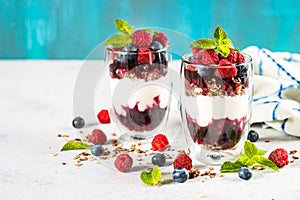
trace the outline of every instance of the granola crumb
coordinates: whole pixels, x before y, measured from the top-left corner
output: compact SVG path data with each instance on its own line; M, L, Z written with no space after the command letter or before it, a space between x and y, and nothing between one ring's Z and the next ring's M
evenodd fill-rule
M62 162L62 165L66 165L68 163Z
M66 134L58 134L58 137L67 138L70 136Z
M271 141L269 140L265 140L266 143L269 143Z
M298 153L297 152L297 150L292 150L288 153L291 155Z
M222 177L226 176L225 175L221 173L219 176Z
M98 161L96 161L95 164L102 164Z
M79 162L74 165L78 167L79 167L83 165L83 164Z
M200 198L207 198L209 196L205 195L201 195Z
M115 137L117 134L113 132L112 134L111 132L111 136Z
M296 160L297 159L299 159L299 157L297 156L292 156L292 158Z

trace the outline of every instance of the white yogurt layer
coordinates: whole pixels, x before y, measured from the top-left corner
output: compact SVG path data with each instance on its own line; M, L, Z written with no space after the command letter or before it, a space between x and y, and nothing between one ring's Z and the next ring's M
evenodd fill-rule
M248 99L248 94L233 97L229 96L222 97L218 96L204 96L200 95L195 97L189 96L184 96L184 102L187 114L193 119L195 119L200 126L206 126L214 119L228 118L233 120L234 119L239 119L247 115L248 110L249 106Z
M157 83L149 82L147 83L143 80L137 80L123 79L121 80L115 79L110 80L112 96L112 103L114 108L118 114L126 115L124 107L134 108L137 104L139 111L144 111L148 108L155 106L157 104L154 99L155 97L159 96L159 107L163 108L167 107L170 101L171 95L171 91L165 86L161 83Z

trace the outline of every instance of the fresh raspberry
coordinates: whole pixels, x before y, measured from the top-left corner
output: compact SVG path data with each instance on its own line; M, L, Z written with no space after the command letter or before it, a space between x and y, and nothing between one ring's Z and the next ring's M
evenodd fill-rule
M203 51L202 56L202 63L205 64L217 64L219 61L219 59L215 51L213 50L205 50L207 51Z
M237 63L241 63L245 62L245 59L242 53L238 52L237 55Z
M138 51L138 62L141 63L152 63L155 58L155 56L151 50L147 48L139 48Z
M201 58L201 53L202 49L200 48L192 48L192 53L195 57L196 58Z
M173 163L173 165L174 169L181 168L186 168L184 169L190 170L192 167L192 160L188 155L184 154L179 154L175 159Z
M153 139L151 145L152 143L152 148L155 150L162 151L166 149L168 147L169 143L168 138L163 134L160 134L156 135Z
M116 159L114 163L115 166L119 171L124 172L128 172L131 168L133 164L133 159L127 154L120 154Z
M102 110L98 113L97 117L100 123L101 123L105 124L110 123L110 117L108 111L109 110Z
M163 46L164 47L166 46L168 42L168 38L167 37L164 33L160 32L161 33L157 33L153 35L153 41L157 41L161 43Z
M237 61L237 52L235 50L231 49L230 48L230 52L228 56L227 55L227 60L232 63L236 63Z
M92 142L94 144L98 144L102 145L105 144L106 140L107 142L107 137L105 133L102 130L98 129L94 129L91 134L90 136L90 140L89 138L90 142Z
M286 150L282 148L279 148L275 150L270 153L269 158L272 161L277 165L277 167L281 168L289 163L288 158L288 154Z
M152 41L152 37L150 33L149 33L144 30L138 30L134 32L132 38L132 44L137 47L149 47Z
M221 77L222 78L231 78L236 76L237 74L237 68L230 63L227 59L223 59L219 62L219 66L215 73L216 75Z
M199 48L192 48L192 52L196 59L192 61L192 63L199 64L216 64L220 61L219 60L218 56L214 50L207 50ZM194 61L196 62L193 62Z

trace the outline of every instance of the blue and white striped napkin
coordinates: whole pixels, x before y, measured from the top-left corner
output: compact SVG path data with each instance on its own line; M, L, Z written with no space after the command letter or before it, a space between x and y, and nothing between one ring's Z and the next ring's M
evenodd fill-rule
M251 46L241 51L250 55L251 55L254 63L254 100L252 116L252 123L263 123L275 129L282 131L287 134L295 136L300 136L300 54L284 52L272 52L264 48L253 46Z

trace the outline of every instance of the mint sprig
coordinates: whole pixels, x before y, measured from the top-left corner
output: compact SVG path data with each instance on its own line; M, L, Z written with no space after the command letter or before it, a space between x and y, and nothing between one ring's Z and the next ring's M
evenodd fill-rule
M135 27L130 25L129 24L129 23L124 20L120 19L116 19L114 22L116 27L120 33L126 33L130 35L131 36Z
M234 162L228 161L224 162L220 170L223 173L238 172L239 170L242 166L246 166L250 167L254 165L254 164L258 164L267 168L269 168L275 171L279 171L279 170L275 163L270 160L267 158L263 157L267 151L258 149L254 144L247 140L244 144L244 153L239 155L238 159Z
M214 50L219 53L223 56L226 57L228 56L230 52L230 48L234 48L232 41L227 37L227 33L224 30L224 29L219 26L217 26L214 32L214 40L212 39L208 39L204 38L196 40L191 43L190 48L200 48L208 50Z
M141 180L144 184L149 186L158 185L158 183L162 176L160 169L157 165L154 165L153 170L150 172L143 171L140 175L140 178Z
M118 34L112 35L111 37L106 40L105 45L106 46L112 45L113 46L116 48L120 48L127 45L131 43L132 41L131 36L126 33L120 33Z
M64 145L60 151L76 150L83 149L91 149L91 146L83 143L84 142L76 141L71 141L69 142L68 142Z

